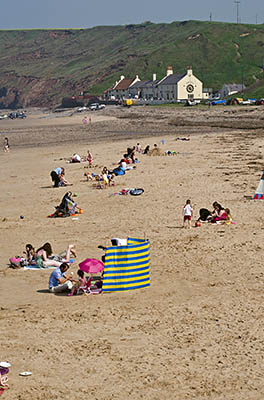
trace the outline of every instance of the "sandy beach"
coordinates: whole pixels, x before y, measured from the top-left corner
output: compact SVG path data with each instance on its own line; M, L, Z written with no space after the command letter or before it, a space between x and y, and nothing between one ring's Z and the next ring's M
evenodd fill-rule
M0 230L1 235L0 274L1 360L12 363L9 375L10 388L2 397L7 400L133 399L158 400L262 400L264 395L263 362L263 288L264 276L262 262L264 252L263 235L264 224L263 201L251 201L262 175L264 138L263 121L263 107L198 108L142 107L127 109L119 107L107 107L98 113L78 114L71 111L56 113L40 110L29 110L26 120L0 120L0 142L9 137L10 153L0 152L1 175L0 184L1 193ZM151 286L145 289L121 293L68 297L47 292L50 270L34 271L8 269L8 258L22 253L27 242L38 248L48 240L56 253L64 250L69 243L76 243L78 257L70 269L76 275L79 263L88 257L100 259L103 253L97 245L109 245L112 237L125 238L129 236L149 238L151 247ZM90 170L98 174L104 166L113 169L126 150L138 142L144 147L156 143L163 150L177 151L177 155L153 157L138 154L137 168L115 179L117 185L102 190L96 189L84 177L88 165L65 163L74 152L85 156L90 149L98 166ZM59 166L66 167L66 178L74 184L70 189L77 194L76 201L84 211L75 221L71 218L47 219L68 189L51 187L50 171ZM236 224L230 225L203 224L198 229L193 226L201 207L211 209L214 200L229 208ZM189 197L195 211L191 229L182 229L182 208ZM139 197L113 195L122 188L144 187L144 193ZM33 371L30 377L18 376L21 371ZM83 124L82 117L91 115L91 123ZM187 136L190 141L176 140Z

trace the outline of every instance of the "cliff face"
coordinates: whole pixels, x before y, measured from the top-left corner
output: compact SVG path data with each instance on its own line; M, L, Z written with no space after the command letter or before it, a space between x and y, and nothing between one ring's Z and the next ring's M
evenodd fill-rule
M63 79L49 78L44 78L29 76L21 76L15 73L7 73L0 77L1 86L0 91L0 108L10 108L12 109L30 106L43 107L49 107L60 102L63 93L75 93L76 90L81 90L83 84L77 84Z
M83 91L95 94L101 94L123 75L133 78L137 73L141 79L152 79L152 74L156 72L158 80L165 76L168 64L172 66L174 73L183 73L188 65L192 65L196 76L202 80L205 87L220 88L223 83L241 82L241 69L246 86L258 82L258 90L261 90L263 77L262 54L264 30L262 25L247 25L186 21L169 24L155 24L148 22L138 25L96 27L91 29L69 30L34 30L0 31L0 108L7 107L11 108L31 106L53 106L60 103L62 98L77 95Z

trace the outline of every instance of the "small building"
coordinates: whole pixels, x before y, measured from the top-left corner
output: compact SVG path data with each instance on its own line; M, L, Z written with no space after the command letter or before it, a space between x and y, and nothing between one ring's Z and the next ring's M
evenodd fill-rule
M105 93L105 97L108 98L120 100L126 98L130 97L129 90L130 87L136 83L140 81L138 75L134 78L127 78L126 79L124 75L122 75L119 81L114 84L112 88L108 89Z
M156 79L156 74L153 74L153 78L152 80L142 81L137 82L131 86L130 85L129 92L132 98L136 97L137 98L141 98L145 100L150 100L157 99L157 86L159 82L160 81Z
M241 92L246 88L244 84L237 84L233 83L231 84L224 84L221 89L220 92L220 94L221 98L222 98L233 95L234 94Z
M133 84L129 87L129 97L134 98L143 98L142 92L144 87L148 81L139 81Z

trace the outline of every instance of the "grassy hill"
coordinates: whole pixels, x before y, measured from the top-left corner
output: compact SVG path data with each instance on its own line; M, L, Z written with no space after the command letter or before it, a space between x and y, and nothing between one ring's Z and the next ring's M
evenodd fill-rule
M123 74L127 77L133 77L137 74L142 79L151 79L153 73L157 73L157 77L161 78L166 74L167 66L172 65L174 72L183 73L188 65L193 65L194 74L203 81L205 87L220 88L222 84L232 82L241 83L242 77L247 87L252 85L251 96L256 92L259 97L264 97L263 51L264 43L264 26L196 21L187 21L168 24L156 24L149 22L137 25L115 26L101 26L90 29L46 30L0 30L0 106L42 105L49 106L59 103L62 97L76 95L81 91L97 94L101 94Z

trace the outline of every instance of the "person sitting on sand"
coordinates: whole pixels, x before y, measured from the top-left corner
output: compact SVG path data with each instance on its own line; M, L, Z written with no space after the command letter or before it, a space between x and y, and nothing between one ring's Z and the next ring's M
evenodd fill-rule
M26 244L26 251L22 252L25 254L25 261L27 265L33 265L31 264L35 261L35 257L36 255L34 247L30 244Z
M207 222L211 220L212 218L212 214L208 209L202 208L199 211L199 215L200 215L198 219L198 221Z
M126 164L131 164L132 162L133 161L129 158L127 153L125 153L124 155L123 153L123 158Z
M135 154L136 148L134 145L133 148L127 148L127 154L128 158L132 160L132 163L135 163Z
M87 281L85 277L84 276L84 271L83 271L79 269L77 272L79 279L78 281L74 281L75 283L70 294L67 295L70 296L71 296L79 294L81 292L81 288L83 288L87 285Z
M72 280L73 282L73 280L72 276L66 276L65 273L69 268L69 266L67 263L63 263L53 271L50 276L49 281L49 288L50 292L55 293L60 293L66 291L71 290L73 286Z
M150 145L149 146L148 144L144 150L143 154L148 154L150 150Z
M73 244L69 245L66 251L65 257L58 256L54 256L53 253L50 243L46 242L45 244L36 251L36 266L39 268L46 268L51 266L55 267L59 267L62 263L66 263L70 261L71 254L73 254L76 258L76 254L75 245ZM59 259L60 261L57 260Z
M141 153L142 153L142 148L140 144L141 143L137 143L136 148L136 152Z
M227 208L225 209L226 217L226 224L231 224L232 222L232 218L231 213L229 208Z
M91 181L94 180L94 174L89 172L85 173L84 172L84 176L85 176L87 181Z
M214 209L212 213L212 217L210 221L212 223L217 223L219 221L225 221L226 219L226 214L225 210L218 202L214 202L213 205Z
M105 165L102 170L102 176L104 181L106 182L106 180L104 178L105 175L107 178L108 183L109 187L111 185L115 185L114 181L114 177L115 177L114 173L109 170L108 169Z

